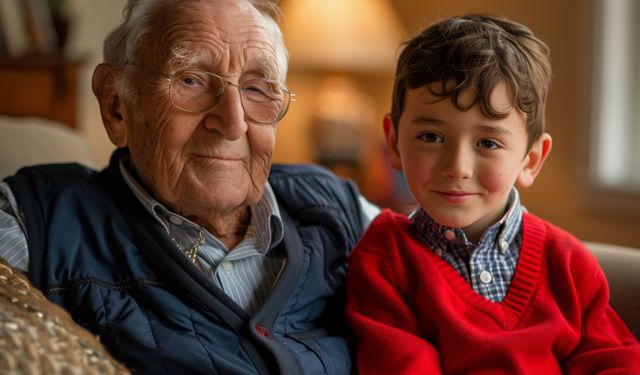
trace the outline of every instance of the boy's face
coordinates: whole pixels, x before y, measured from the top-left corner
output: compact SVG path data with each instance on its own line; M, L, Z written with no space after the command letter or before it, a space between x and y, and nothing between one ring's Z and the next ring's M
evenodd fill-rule
M485 116L477 105L464 112L457 109L449 98L442 100L432 94L424 87L407 91L404 110L399 120L398 131L394 131L389 115L385 119L385 130L393 167L403 170L410 190L422 208L441 225L463 229L470 240L477 241L483 232L504 215L510 190L517 182L520 187L529 187L538 173L551 147L551 137L545 133L528 151L525 115L514 108L509 109L512 100L503 84L497 86L492 95L492 106L499 111L510 110L507 117L500 119L491 119ZM464 92L461 98L462 103L473 100L473 92Z

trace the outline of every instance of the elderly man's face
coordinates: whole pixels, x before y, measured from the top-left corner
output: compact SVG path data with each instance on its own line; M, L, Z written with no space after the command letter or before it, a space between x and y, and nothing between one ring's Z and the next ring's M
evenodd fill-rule
M275 125L258 124L245 117L237 88L228 84L219 103L208 112L196 114L183 111L172 106L168 91L168 80L151 74L141 73L135 77L138 89L138 100L127 108L127 141L134 166L146 186L160 201L184 215L204 217L226 213L257 201L261 196L270 167L275 138ZM260 14L244 0L216 0L186 5L177 5L158 22L159 37L140 59L140 65L170 73L183 68L193 68L212 72L233 83L243 82L252 78L277 78L276 52L273 38ZM190 58L180 59L168 52L174 50L185 51Z

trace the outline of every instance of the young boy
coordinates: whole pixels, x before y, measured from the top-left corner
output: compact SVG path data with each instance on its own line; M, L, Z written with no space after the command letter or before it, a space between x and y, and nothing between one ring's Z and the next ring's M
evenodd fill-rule
M551 149L551 136L544 131L544 113L551 72L548 47L521 24L486 16L473 15L448 19L430 26L406 45L399 59L393 95L392 112L383 121L393 167L404 171L407 184L420 207L408 217L384 210L372 224L351 255L347 283L348 301L347 318L358 337L357 363L361 374L593 374L597 373L640 374L640 344L609 305L607 282L593 255L572 235L529 213L521 206L515 185L523 188L532 185Z

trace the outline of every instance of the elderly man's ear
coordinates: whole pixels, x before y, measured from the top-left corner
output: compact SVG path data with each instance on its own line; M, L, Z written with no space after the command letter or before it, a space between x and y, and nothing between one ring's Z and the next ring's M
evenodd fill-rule
M115 87L115 82L118 72L110 65L102 63L98 65L94 71L92 79L92 89L98 101L102 119L104 126L111 141L116 147L125 147L127 144L127 121L123 103Z

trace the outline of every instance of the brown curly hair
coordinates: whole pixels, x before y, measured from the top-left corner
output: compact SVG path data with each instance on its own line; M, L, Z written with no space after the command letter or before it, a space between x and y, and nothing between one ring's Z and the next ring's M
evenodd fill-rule
M436 96L451 99L456 108L464 112L477 104L487 117L496 119L505 117L508 113L499 111L492 107L490 99L492 92L499 83L505 83L512 97L512 104L526 115L529 148L545 130L544 112L551 78L551 67L549 57L549 48L525 26L515 22L486 15L472 14L464 16L445 19L430 26L405 44L398 61L393 92L391 116L394 128L398 132L398 122L403 111L406 89L414 89L437 82L441 83L434 88L430 85L429 90ZM467 89L472 89L476 96L470 104L465 105L460 102L460 94Z

